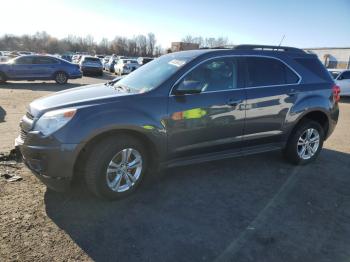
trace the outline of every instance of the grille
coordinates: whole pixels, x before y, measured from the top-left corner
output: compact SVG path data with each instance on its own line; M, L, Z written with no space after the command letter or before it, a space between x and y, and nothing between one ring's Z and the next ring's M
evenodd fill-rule
M22 141L26 141L25 140L27 137L27 132L22 129L21 128L20 134L20 138L21 136Z
M27 118L31 120L35 119L34 118L34 116L28 112L27 111L26 116Z

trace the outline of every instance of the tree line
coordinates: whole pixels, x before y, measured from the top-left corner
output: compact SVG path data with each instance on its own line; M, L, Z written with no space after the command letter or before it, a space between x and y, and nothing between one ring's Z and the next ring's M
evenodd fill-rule
M116 36L112 41L104 37L98 44L91 35L84 37L69 35L65 38L61 39L55 38L44 31L42 32L38 32L33 35L26 35L18 36L7 34L0 37L0 50L9 51L30 51L38 53L61 54L69 52L87 52L91 54L104 54L108 55L113 54L128 56L159 56L169 50L163 50L161 46L157 45L157 41L154 33L151 32L146 35L141 34L130 38L120 36ZM182 39L183 42L199 44L199 48L210 47L217 47L230 45L227 38L221 37L216 38L212 37L193 36L189 35Z
M213 37L209 37L195 36L187 35L181 40L184 42L189 43L193 43L198 44L200 48L208 48L223 47L227 46L232 45L229 41L227 37L216 37L218 38Z
M116 36L113 40L109 41L107 38L103 38L98 44L94 39L93 36L89 35L85 37L80 37L72 35L68 35L66 38L60 39L52 36L45 32L38 32L33 35L27 35L17 36L6 34L0 37L0 50L9 51L30 51L38 53L61 54L69 52L87 52L91 54L115 54L129 56L159 56L163 51L161 47L157 43L156 38L154 33L149 33L146 35L138 35L131 38Z

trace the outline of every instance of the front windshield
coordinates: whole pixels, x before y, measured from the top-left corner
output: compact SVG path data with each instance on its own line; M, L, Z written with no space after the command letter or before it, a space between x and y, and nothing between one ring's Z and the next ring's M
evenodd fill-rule
M178 54L168 54L154 60L141 67L120 80L114 85L119 86L125 87L133 91L139 92L141 93L149 91L157 87L166 80L173 74L190 61L192 57L188 57L182 56Z
M333 78L334 79L335 79L339 76L340 72L338 71L334 71L330 72Z

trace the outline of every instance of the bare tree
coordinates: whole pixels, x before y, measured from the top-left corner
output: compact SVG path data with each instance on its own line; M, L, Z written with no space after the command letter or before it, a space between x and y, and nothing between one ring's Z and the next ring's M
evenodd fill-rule
M69 35L65 38L61 39L54 38L44 31L42 32L38 32L33 35L28 35L16 36L7 34L0 37L0 50L19 51L32 51L40 53L50 53L52 54L70 52L87 52L91 54L113 54L129 56L148 56L159 55L163 52L160 46L156 46L156 38L153 33L149 33L146 35L139 35L132 38L128 38L120 36L116 36L112 41L108 41L108 39L104 38L97 44L92 36L88 35L85 37L81 37L73 35Z
M220 37L217 38L213 37L208 37L204 38L201 36L194 36L188 35L183 38L182 37L182 41L188 43L192 43L199 44L200 48L207 47L211 48L216 47L221 47L225 46L229 44L228 38Z
M156 38L154 34L155 33L148 33L147 38L147 55L149 56L153 56L154 54L156 42Z

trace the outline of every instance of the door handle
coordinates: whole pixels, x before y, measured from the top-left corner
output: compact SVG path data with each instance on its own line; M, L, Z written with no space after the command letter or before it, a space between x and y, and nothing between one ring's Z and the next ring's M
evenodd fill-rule
M230 107L231 106L235 107L239 104L243 102L244 101L239 99L237 100L233 99L229 99L227 103Z
M290 89L290 91L288 93L289 96L293 96L297 94L297 90L295 89Z

